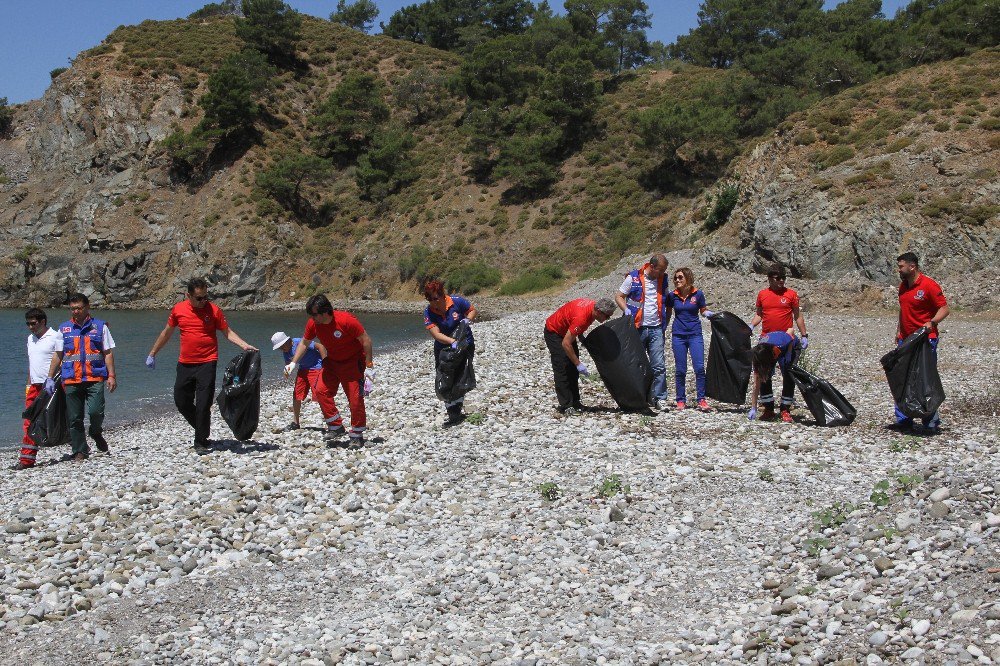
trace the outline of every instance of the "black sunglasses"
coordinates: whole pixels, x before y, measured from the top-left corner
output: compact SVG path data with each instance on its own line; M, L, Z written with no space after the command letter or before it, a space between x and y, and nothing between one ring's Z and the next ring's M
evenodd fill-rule
M26 320L26 325L32 327L40 323L38 320Z

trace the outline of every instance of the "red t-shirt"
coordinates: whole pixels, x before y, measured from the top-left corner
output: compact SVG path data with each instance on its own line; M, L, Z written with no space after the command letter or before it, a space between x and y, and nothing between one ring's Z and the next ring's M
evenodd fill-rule
M595 320L594 309L595 301L587 299L576 299L565 304L555 311L546 321L545 328L561 337L565 337L567 332L571 332L576 336L581 335Z
M947 303L941 287L936 281L922 273L910 288L905 281L900 284L898 291L900 310L900 332L903 339L928 323L937 311ZM932 328L929 338L937 338L937 332Z
M174 305L168 317L167 325L180 328L180 349L179 362L196 364L216 361L218 357L218 347L216 331L220 330L224 331L229 328L225 316L219 307L210 302L200 308L194 308L190 301L185 300Z
M784 332L793 327L793 309L799 308L799 298L796 292L790 288L785 288L778 293L770 288L766 288L757 293L756 306L762 317L762 335L776 330Z
M334 311L333 315L334 319L330 324L319 324L312 318L307 322L303 336L304 341L318 339L321 344L325 346L328 352L327 358L334 362L339 362L357 359L363 359L364 355L363 347L359 337L366 332L359 320L350 313L342 311Z

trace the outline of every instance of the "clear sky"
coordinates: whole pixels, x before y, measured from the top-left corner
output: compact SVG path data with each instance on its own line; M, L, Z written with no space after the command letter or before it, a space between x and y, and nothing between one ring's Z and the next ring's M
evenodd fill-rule
M160 20L184 17L206 4L210 0L3 0L3 22L0 26L0 97L7 97L11 103L19 103L40 97L50 82L49 72L55 68L67 66L69 60L80 52L96 45L119 25L139 23L147 19ZM652 15L653 27L647 33L650 39L669 43L696 25L699 0L646 0ZM326 18L335 10L337 0L286 0L293 8L305 13ZM378 21L387 21L390 15L404 5L415 4L416 0L375 0L381 12L373 30L378 33ZM883 0L883 11L889 16L906 3L902 0ZM561 0L549 0L553 8L561 8Z

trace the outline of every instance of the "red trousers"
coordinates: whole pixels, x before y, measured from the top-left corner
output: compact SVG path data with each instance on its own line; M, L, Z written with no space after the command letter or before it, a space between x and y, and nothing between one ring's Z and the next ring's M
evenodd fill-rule
M33 466L36 461L38 447L28 435L28 430L30 423L26 418L23 423L24 432L19 460L22 465L27 466ZM37 396L42 392L43 384L39 383L37 384L32 384L27 388L25 402L26 409L32 404Z
M338 390L342 386L347 397L351 414L351 423L350 436L359 438L366 429L366 415L363 391L364 376L363 371L363 361L359 359L338 362L327 359L313 391L313 399L318 402L328 426L335 427L343 424L343 420L335 403L334 398Z

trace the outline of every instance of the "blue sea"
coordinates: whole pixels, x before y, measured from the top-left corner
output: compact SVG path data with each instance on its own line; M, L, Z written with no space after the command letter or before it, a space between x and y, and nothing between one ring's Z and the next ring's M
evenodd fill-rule
M106 427L110 428L140 421L153 415L174 411L172 390L179 347L179 331L175 331L168 345L158 353L156 370L148 370L144 364L147 353L166 323L167 311L102 311L94 307L92 314L107 321L116 343L115 358L118 386L114 394L106 394ZM23 310L0 310L0 327L9 341L0 350L0 448L10 448L19 445L22 436L21 413L24 408L24 387L27 374L26 340L28 333ZM294 337L301 337L306 321L305 312L245 311L224 310L229 324L245 341L261 349L264 378L267 383L281 380L283 361L280 351L271 351L270 336L279 329ZM375 314L355 313L374 342L375 354L412 342L425 341L430 344L420 314ZM218 381L220 387L225 364L241 350L220 335ZM50 327L55 328L69 317L68 309L46 310Z

